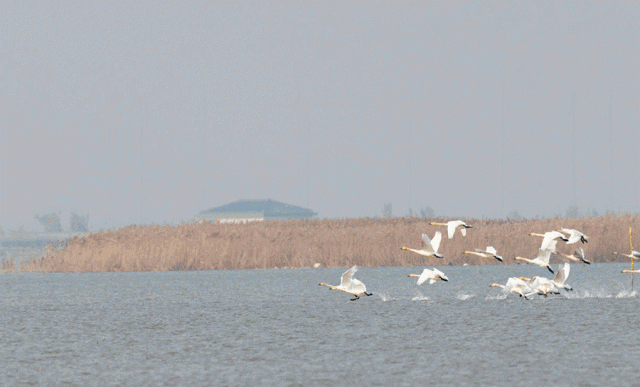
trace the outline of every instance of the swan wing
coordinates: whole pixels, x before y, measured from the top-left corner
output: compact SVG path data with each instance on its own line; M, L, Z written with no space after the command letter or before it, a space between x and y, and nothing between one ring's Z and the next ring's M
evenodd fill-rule
M434 277L437 276L438 276L442 279L448 280L448 278L444 273L439 270L435 268L433 270Z
M540 250L547 250L551 252L555 252L557 250L556 248L557 240L549 237L549 238L545 236L541 245Z
M456 229L464 224L464 222L460 220L456 220L454 221L450 221L446 224L448 224L448 238L451 239L453 238ZM463 227L461 230L462 235L464 236L466 235L466 231Z
M437 231L434 236L431 242L431 243L433 250L434 253L437 253L438 250L441 242L442 236L441 232Z
M585 256L584 254L584 250L581 248L577 248L574 254L576 254L577 257L583 260L584 260Z
M341 282L340 286L342 286L346 288L348 288L352 280L353 273L354 274L357 270L357 266L354 265L354 266L342 274L341 278Z
M507 282L505 286L506 288L511 289L517 286L528 286L528 284L522 280L516 277L510 277Z
M497 255L497 253L496 249L492 246L487 246L486 251L488 253L495 255Z
M437 251L434 251L433 244L432 240L429 238L427 234L422 234L422 242L423 240L422 247L422 251L424 251L428 253L433 253Z
M537 257L535 258L538 260L539 260L544 263L549 264L550 256L552 252L552 250L544 249L541 248Z
M365 293L366 291L366 286L360 280L353 278L347 288L348 291L354 294L358 294Z
M564 285L565 282L568 277L570 271L570 267L569 263L565 263L564 265L560 264L557 272L554 278L553 282L560 285Z
M423 283L432 276L432 271L428 269L424 269L419 278L417 282L417 285L421 285Z

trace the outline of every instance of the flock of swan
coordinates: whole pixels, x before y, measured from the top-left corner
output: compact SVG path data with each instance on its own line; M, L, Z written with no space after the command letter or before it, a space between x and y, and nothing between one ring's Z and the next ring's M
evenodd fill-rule
M551 254L559 254L574 262L590 264L590 261L585 258L584 250L578 246L571 255L562 253L557 250L557 241L563 241L567 244L587 243L588 236L575 229L560 228L559 230L550 231L543 234L531 233L529 235L543 238L537 257L533 259L517 256L513 259L519 260L545 268L555 275L552 279L543 277L535 276L531 278L521 277L510 277L505 284L492 283L490 287L499 287L506 291L527 299L533 295L541 295L546 297L550 294L559 294L561 290L570 291L574 289L565 283L569 275L570 269L569 263L560 264L556 273L549 264ZM358 267L354 266L341 275L341 285L329 285L323 282L318 285L328 286L332 290L339 290L355 296L349 300L354 301L363 296L369 296L373 293L368 293L365 284L353 277ZM422 234L422 245L420 249L401 247L402 250L410 251L428 257L444 258L438 251L442 238L441 231L436 231L432 239L426 234ZM421 274L409 274L408 277L418 277L417 286L429 280L430 285L437 281L448 281L447 275L435 268L431 269L425 268ZM456 230L459 230L462 236L466 236L466 229L473 227L461 220L455 220L445 223L439 223L431 222L429 225L446 226L449 240L454 237ZM497 254L497 250L492 246L488 246L484 249L475 248L475 251L464 251L464 253L497 260L503 262L503 257ZM634 250L629 254L613 253L636 260L640 260L640 252ZM623 270L622 273L640 273L640 270Z

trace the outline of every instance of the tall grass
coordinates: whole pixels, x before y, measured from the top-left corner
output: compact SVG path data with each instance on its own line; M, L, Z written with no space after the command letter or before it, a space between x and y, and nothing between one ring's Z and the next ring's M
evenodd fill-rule
M42 272L133 271L166 270L251 269L260 268L296 268L313 267L316 262L329 267L362 266L406 266L480 264L500 264L497 260L462 254L466 250L493 245L508 263L515 263L513 257L517 255L534 258L537 254L542 238L528 235L532 232L542 233L562 227L579 229L590 237L587 244L582 245L588 258L594 262L627 260L611 254L615 251L629 252L628 228L632 226L638 236L636 240L640 247L640 215L626 215L574 219L488 220L465 220L473 226L463 238L458 232L453 239L448 239L445 227L428 225L430 221L442 221L446 219L402 218L374 218L303 220L233 224L190 223L173 226L131 226L116 230L99 232L71 239L66 247L59 250L48 249L44 256L22 264L20 270ZM428 258L400 249L403 246L420 248L421 234L426 232L431 238L436 231L442 231L443 237L439 252L444 255L444 259ZM568 245L559 241L558 250L570 254L580 244ZM559 257L553 257L552 262L564 261Z

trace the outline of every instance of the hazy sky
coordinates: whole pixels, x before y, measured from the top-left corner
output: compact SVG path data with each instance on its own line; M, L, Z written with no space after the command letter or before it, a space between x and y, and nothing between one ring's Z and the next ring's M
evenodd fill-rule
M640 2L481 2L45 2L1 1L0 6L0 227L39 229L33 215L60 211L66 230L70 210L88 216L91 229L135 223L175 223L193 218L200 211L241 199L271 199L311 208L322 217L381 216L384 202L392 203L394 216L429 206L440 216L500 218L515 210L525 217L562 215L571 204L581 210L640 212Z

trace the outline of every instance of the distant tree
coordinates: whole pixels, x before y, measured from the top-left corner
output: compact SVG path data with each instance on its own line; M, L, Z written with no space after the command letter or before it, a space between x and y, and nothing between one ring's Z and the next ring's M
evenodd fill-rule
M577 218L581 217L581 215L577 206L569 206L566 211L566 218Z
M388 202L383 204L383 216L386 217L391 217L392 215L392 206L391 202Z
M520 220L524 219L519 213L516 208L514 210L510 212L507 216L507 219L510 220Z
M36 215L35 217L44 227L45 232L53 233L62 232L62 228L59 216L55 213L49 213L51 214L46 214L42 216Z
M433 218L435 217L434 210L430 207L429 206L422 208L420 211L421 216L424 218Z
M595 208L591 208L593 209L588 210L586 216L591 217L598 217L600 216L598 212Z
M72 211L70 219L70 232L77 232L81 233L89 231L88 223L89 215L81 216L73 212Z

